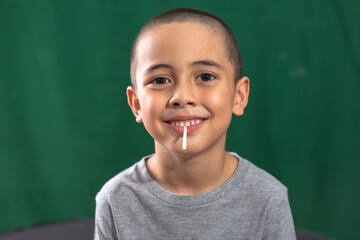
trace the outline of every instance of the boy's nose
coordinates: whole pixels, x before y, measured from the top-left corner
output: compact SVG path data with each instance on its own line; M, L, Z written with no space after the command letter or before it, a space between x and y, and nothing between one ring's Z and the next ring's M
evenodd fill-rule
M195 101L194 94L193 90L191 86L191 83L186 84L182 83L179 83L174 89L172 96L169 102L170 106L172 107L183 108L181 107L191 106L195 105Z

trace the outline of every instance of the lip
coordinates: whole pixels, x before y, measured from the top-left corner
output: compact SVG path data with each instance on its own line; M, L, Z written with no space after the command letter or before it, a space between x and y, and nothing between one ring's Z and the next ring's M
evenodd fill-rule
M184 130L184 127L180 126L175 126L169 123L172 121L177 121L202 120L201 122L193 125L187 126L187 134L189 135L203 125L207 120L207 118L203 118L196 116L177 116L175 117L170 119L164 122L168 127L179 134L183 134Z
M183 115L185 116L181 115L177 115L179 116L175 116L165 120L165 122L175 121L179 121L196 120L198 119L203 120L207 118L203 117L194 115Z

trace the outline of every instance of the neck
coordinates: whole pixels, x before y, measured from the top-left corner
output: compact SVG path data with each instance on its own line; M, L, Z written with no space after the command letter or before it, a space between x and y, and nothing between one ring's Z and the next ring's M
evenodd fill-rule
M211 148L198 154L188 155L183 155L171 153L165 150L158 144L155 145L156 153L147 162L147 167L149 172L153 179L159 183L162 187L171 192L179 194L198 194L210 191L216 188L222 184L232 175L236 168L238 161L231 155L224 150L225 144L224 142L223 146L219 146Z

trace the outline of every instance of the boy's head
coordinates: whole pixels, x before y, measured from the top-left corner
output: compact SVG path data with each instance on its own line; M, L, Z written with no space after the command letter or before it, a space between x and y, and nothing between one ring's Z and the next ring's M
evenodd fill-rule
M175 9L158 16L148 22L140 32L134 43L132 59L132 75L133 85L127 88L128 102L138 122L142 122L149 133L154 139L156 152L169 152L179 154L197 154L210 149L217 149L224 152L226 135L233 114L242 115L247 102L249 90L249 79L241 76L241 62L237 47L235 38L229 29L220 20L213 16L196 10L182 9ZM181 140L184 133L184 126L188 126L187 131L188 148L184 151L181 147Z
M242 62L236 38L230 28L219 18L209 13L194 9L186 8L175 8L167 11L153 18L146 22L137 35L133 43L131 54L131 81L133 86L136 87L136 79L137 55L137 49L139 41L144 34L149 31L163 24L167 24L177 22L192 22L204 24L222 35L224 44L226 49L226 53L228 58L233 66L234 70L234 78L235 84L242 76Z

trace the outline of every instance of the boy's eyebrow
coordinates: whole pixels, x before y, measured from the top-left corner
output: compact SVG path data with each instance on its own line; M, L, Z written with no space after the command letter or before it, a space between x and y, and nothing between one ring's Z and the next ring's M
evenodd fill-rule
M173 66L172 66L168 64L154 64L150 66L145 70L145 74L147 74L154 70L158 69L159 68L166 68L173 69Z
M212 60L199 60L197 61L191 62L191 64L189 65L194 66L201 65L212 66L216 67L220 69L223 69L223 67L218 63ZM155 64L151 65L145 70L145 74L149 74L152 71L160 68L164 68L173 69L174 67L172 65L160 63L159 64Z
M219 69L223 69L223 67L218 63L212 60L198 60L200 61L195 61L191 63L192 66L201 65L213 66L219 68Z

